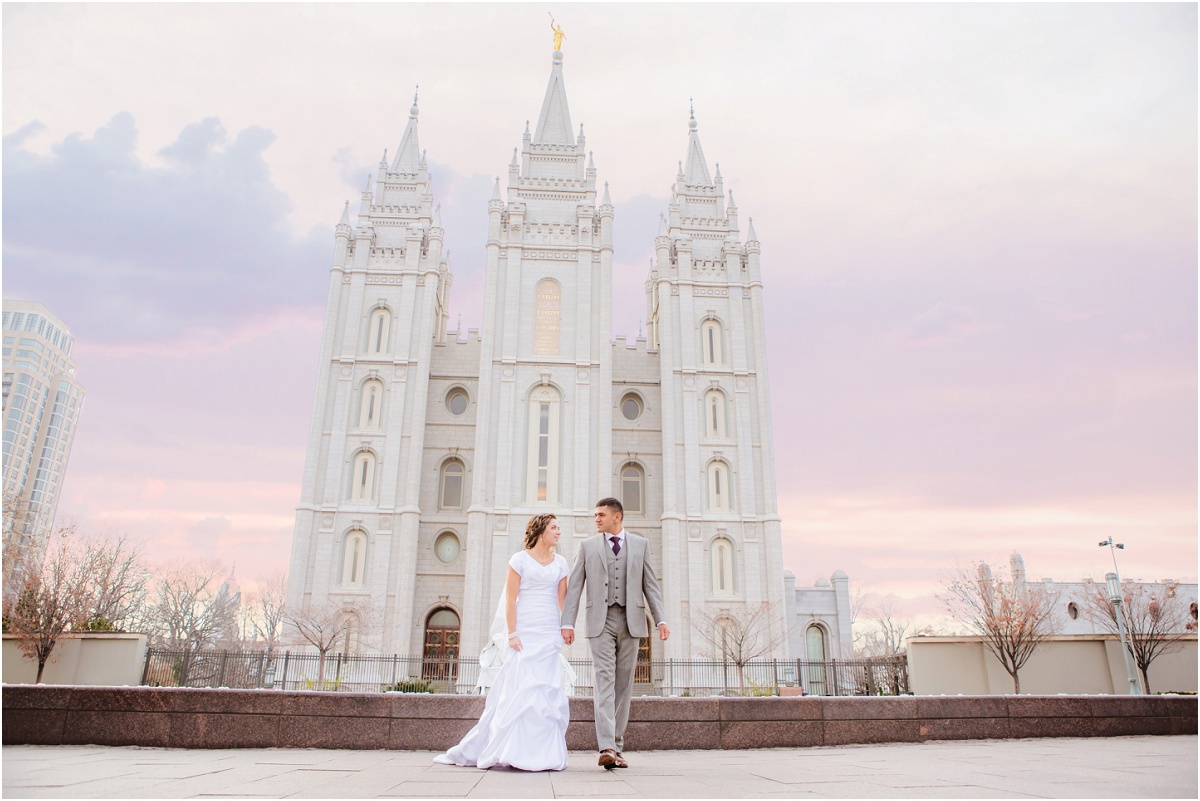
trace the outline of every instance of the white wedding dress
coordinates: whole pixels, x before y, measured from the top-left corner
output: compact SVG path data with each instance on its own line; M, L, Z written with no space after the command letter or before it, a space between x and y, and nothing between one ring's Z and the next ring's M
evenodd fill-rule
M566 731L569 720L569 703L563 688L562 645L558 591L559 582L570 573L566 559L558 554L549 565L542 566L524 550L510 558L509 564L521 577L517 600L517 632L523 645L520 651L508 650L507 657L488 693L484 711L479 721L456 747L434 758L434 762L482 768L506 766L529 771L562 770L567 767Z

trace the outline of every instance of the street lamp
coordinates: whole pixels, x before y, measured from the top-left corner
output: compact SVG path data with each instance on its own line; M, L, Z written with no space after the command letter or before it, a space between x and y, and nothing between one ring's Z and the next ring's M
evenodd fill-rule
M1105 577L1109 600L1114 606L1114 612L1117 622L1120 637L1122 653L1127 671L1130 695L1140 695L1140 688L1133 667L1128 650L1124 620L1124 614L1122 609L1123 597L1115 556L1115 549L1124 549L1124 545L1120 543L1114 543L1112 537L1098 543L1100 547L1109 547L1114 561L1114 572L1107 573Z

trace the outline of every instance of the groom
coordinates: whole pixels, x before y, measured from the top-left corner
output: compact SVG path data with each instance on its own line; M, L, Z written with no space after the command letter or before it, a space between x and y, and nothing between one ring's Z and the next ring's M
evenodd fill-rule
M604 498L595 507L595 522L598 534L581 542L570 576L561 620L563 640L569 645L574 642L574 626L584 585L587 590L585 630L592 656L594 671L594 715L600 754L598 764L607 770L629 767L621 753L624 733L628 722L634 672L640 638L648 636L645 608L648 603L662 641L669 637L658 581L649 560L649 541L623 530L623 505L616 498Z

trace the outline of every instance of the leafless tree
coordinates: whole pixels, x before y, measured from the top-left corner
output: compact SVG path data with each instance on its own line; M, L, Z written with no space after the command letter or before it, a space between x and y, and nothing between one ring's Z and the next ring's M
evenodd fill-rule
M974 572L967 568L959 568L937 596L951 616L982 637L983 644L1001 663L1013 680L1015 693L1020 694L1019 671L1042 643L1059 629L1056 611L1057 596L1049 592L1040 584L1030 584L1022 580L1015 580L1008 574L995 575L988 563L980 562Z
M243 607L243 639L263 644L269 655L279 646L284 632L286 600L286 574L277 571L248 596Z
M1183 638L1196 632L1196 621L1192 619L1187 602L1178 595L1179 582L1146 584L1127 581L1122 583L1122 610L1128 643L1127 648L1141 674L1145 692L1151 692L1148 674L1149 666L1158 656L1183 648ZM1101 582L1093 582L1085 588L1083 600L1086 615L1111 634L1119 635L1116 606L1109 600L1106 585Z
M167 569L158 582L152 597L149 614L156 640L167 648L195 652L214 643L222 634L235 626L238 602L235 596L222 592L218 578L224 572L218 562L203 564L183 564Z
M80 581L80 573L75 569L76 549L71 539L73 531L68 529L56 533L57 543L39 571L29 571L22 579L13 599L5 604L4 615L5 631L19 636L18 644L27 657L37 661L36 683L41 683L45 668L59 640L66 631L81 624L84 618L86 590Z
M89 630L128 630L132 628L144 628L148 590L151 572L144 561L139 546L130 543L123 535L111 540L82 540L75 568L79 582L84 588L84 619L80 627Z
M297 642L311 644L319 654L317 681L315 687L325 689L325 671L327 655L340 645L347 653L355 647L355 640L363 636L375 617L373 607L367 604L354 602L341 602L334 599L329 599L323 602L310 602L298 607L286 607L283 614L284 620Z
M856 651L863 657L894 656L905 653L905 640L913 630L911 620L899 619L896 610L896 598L890 594L881 598L869 600L864 606L860 618L863 631L855 633Z
M745 668L749 662L773 652L787 641L788 629L776 605L770 601L741 606L706 608L690 614L694 632L711 647L714 657L735 664L738 673L739 691L745 692Z

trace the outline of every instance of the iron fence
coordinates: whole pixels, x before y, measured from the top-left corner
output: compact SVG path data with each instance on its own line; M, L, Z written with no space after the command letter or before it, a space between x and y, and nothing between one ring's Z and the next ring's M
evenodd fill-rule
M479 659L468 657L453 659L395 655L327 654L322 672L319 655L311 652L273 651L191 651L148 648L141 684L171 687L210 687L359 692L380 692L400 682L427 681L431 692L475 694L479 673ZM909 693L907 662L905 655L891 657L821 661L793 660L755 660L744 665L708 659L688 660L669 659L639 662L635 675L635 694L665 696L765 696L781 694L799 694L831 696L896 695ZM588 697L594 689L591 659L569 660L576 674L575 695Z

